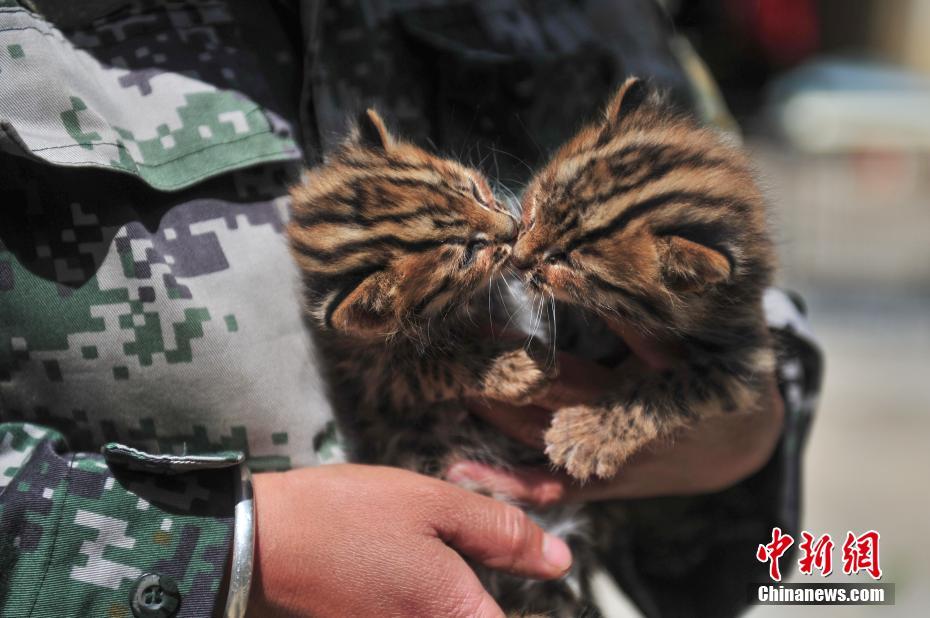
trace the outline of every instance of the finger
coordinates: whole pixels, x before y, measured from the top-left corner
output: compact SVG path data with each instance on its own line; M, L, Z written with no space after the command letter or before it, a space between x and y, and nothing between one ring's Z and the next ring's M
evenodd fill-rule
M570 482L566 477L538 469L504 470L476 462L467 461L457 463L450 467L445 476L447 480L455 484L476 486L493 494L506 496L516 501L540 507L547 507L562 501L565 497Z
M679 351L672 345L660 342L646 337L639 331L615 320L606 320L610 329L623 338L624 342L630 347L631 352L653 370L660 371L666 369L672 364L672 360L678 355Z
M443 580L434 590L442 590L441 594L429 595L436 600L421 612L413 612L418 615L437 616L448 616L454 618L504 618L504 612L484 588L476 575L460 555L443 546L439 553L440 560L433 572L442 574Z
M675 441L659 440L633 455L624 465L620 473L612 479L590 483L567 485L563 502L585 502L670 495L687 495L719 491L731 486L761 469L770 459L778 443L783 424L783 403L773 379L766 407L754 414L722 415L706 419L679 435Z
M593 404L603 397L603 393L615 383L617 379L611 370L595 362L565 353L560 353L558 357L559 375L546 392L544 396L539 399L536 404L551 411L564 407L581 404Z
M572 558L569 548L561 539L546 533L518 508L459 488L454 487L458 500L444 500L446 517L435 528L440 538L465 555L490 568L526 577L541 579L553 579L564 575L571 566Z
M504 434L522 443L534 448L542 449L544 445L543 437L550 424L551 414L545 409L535 406L517 406L503 402L491 401L476 401L469 402L470 411L494 426Z

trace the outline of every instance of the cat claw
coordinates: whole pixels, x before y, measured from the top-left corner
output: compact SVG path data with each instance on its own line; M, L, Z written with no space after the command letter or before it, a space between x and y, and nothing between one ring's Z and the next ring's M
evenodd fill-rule
M538 399L548 390L553 377L550 371L525 349L519 348L498 355L485 375L483 382L483 395L489 398L520 405L527 405Z
M575 406L558 411L545 435L546 453L553 463L563 468L574 478L584 481L593 478L608 479L614 476L625 461L642 446L643 441L628 434L624 435L612 430L617 424L608 421L619 415L617 411L584 406ZM605 419L605 415L609 415L611 419Z

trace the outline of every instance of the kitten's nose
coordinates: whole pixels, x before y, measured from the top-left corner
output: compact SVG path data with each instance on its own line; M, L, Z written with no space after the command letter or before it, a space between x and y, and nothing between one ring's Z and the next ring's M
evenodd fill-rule
M521 270L527 270L533 265L532 256L525 242L518 240L514 246L511 258L511 263L517 268Z
M519 229L518 223L512 217L507 216L506 221L499 221L494 232L494 237L497 242L507 244L511 244L516 240Z
M511 218L509 222L510 222L510 227L509 231L506 236L505 242L510 243L514 242L518 235L519 227L517 221Z

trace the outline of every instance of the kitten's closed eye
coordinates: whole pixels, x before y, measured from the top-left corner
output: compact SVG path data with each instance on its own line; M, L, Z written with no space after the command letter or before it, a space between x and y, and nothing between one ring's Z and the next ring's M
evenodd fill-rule
M558 151L549 164L535 176L523 195L523 229L514 248L515 263L523 270L527 288L542 298L550 295L566 303L580 305L631 331L674 343L675 355L668 370L658 373L633 360L617 376L617 383L604 396L604 404L559 409L545 437L549 459L579 479L612 476L631 455L657 438L669 436L703 416L756 409L762 378L772 373L770 340L761 309L761 297L773 270L772 244L766 232L764 203L744 155L714 133L673 110L648 85L634 78L627 81L608 105L601 120L588 126Z
M479 188L477 184L472 179L471 184L471 189L472 195L481 205L488 206L487 200L483 197Z
M468 266L473 263L478 252L482 249L490 245L489 239L485 236L480 236L471 239L466 245L463 257L463 266Z
M544 257L545 262L551 265L555 265L563 263L567 263L569 259L568 255L562 251L556 251L554 252L548 252Z
M712 313L688 304L708 302L708 291L718 290L723 298L736 284L756 287L767 279L771 270L771 244L765 229L764 204L744 155L690 118L677 114L655 91L639 80L629 79L606 108L605 118L585 128L564 146L533 179L523 195L523 228L514 249L513 264L525 272L527 284L537 292L554 295L565 302L586 304L593 309L614 312L649 329L662 328L671 318L680 321L676 328Z
M393 136L374 109L361 114L349 140L324 165L312 170L305 184L292 190L294 217L288 229L292 250L303 272L310 313L326 328L367 336L389 336L403 329L415 330L436 315L448 316L455 307L465 307L470 296L488 283L507 258L516 226L513 218L502 210L479 172L433 154Z

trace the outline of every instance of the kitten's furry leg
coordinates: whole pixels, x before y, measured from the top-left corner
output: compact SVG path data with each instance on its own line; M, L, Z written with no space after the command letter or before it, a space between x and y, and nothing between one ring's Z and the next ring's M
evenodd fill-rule
M643 446L660 435L654 416L647 413L642 405L605 404L601 406L578 405L562 409L558 411L545 435L546 453L553 463L564 468L572 476L580 480L587 480L593 476L608 478L614 475L622 463Z
M457 349L454 354L435 355L419 358L414 364L407 359L393 363L392 380L388 385L394 406L403 407L454 400L469 397L494 399L525 405L544 392L554 375L554 369L546 365L546 352L534 346L525 349L518 341L509 345L483 342Z
M547 454L552 462L565 468L572 476L583 480L594 476L605 478L612 477L627 459L651 441L670 436L701 418L738 411L749 412L756 408L764 374L733 373L720 365L710 366L691 366L685 369L657 373L644 369L624 372L624 386L605 404L598 406L581 405L565 408L557 412L545 437Z
M487 363L481 374L479 382L471 394L475 396L509 402L518 405L529 404L544 393L555 376L555 368L546 364L545 353L531 347L527 349L521 346L513 349L500 349Z

